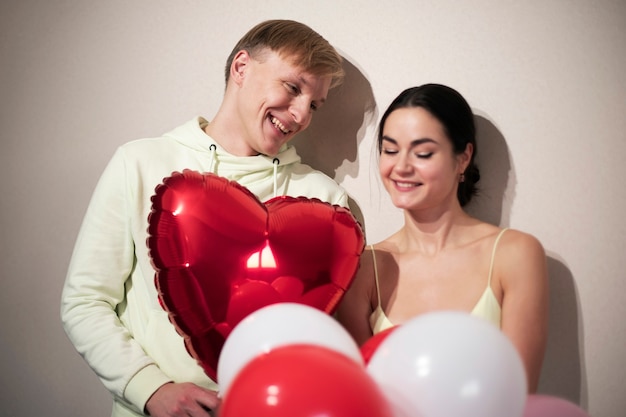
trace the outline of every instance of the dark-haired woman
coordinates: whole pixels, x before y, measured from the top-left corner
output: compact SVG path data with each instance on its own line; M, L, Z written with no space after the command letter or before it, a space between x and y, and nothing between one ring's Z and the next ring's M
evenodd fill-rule
M442 310L459 310L486 319L502 330L517 348L527 372L529 393L536 391L547 340L548 296L546 257L543 247L535 237L521 231L501 228L470 216L463 208L473 196L480 176L474 161L476 146L473 114L466 100L454 89L439 84L429 84L405 90L392 102L382 117L378 132L379 172L383 183L394 205L404 211L404 224L402 228L381 242L371 245L364 251L357 277L341 303L337 317L360 345L376 333L424 313Z

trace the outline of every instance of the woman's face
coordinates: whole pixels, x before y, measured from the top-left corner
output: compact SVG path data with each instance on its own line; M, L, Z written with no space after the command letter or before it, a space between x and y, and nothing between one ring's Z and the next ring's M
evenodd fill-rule
M453 150L452 143L446 134L443 125L428 111L421 107L395 109L388 117L383 127L379 171L383 183L395 206L403 209L414 210L428 209L458 203L457 192L459 178L467 166L472 152L470 145L463 154L455 155Z

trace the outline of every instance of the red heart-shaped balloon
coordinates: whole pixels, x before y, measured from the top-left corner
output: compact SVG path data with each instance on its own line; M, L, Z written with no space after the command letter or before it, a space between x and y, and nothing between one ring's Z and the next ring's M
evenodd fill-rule
M214 175L185 170L173 174L156 187L149 222L148 246L156 274L155 279L160 301L179 333L183 336L187 350L199 363L210 378L216 380L217 361L225 340L236 324L249 314L264 306L281 302L296 302L314 307L331 314L354 278L364 246L364 237L360 226L348 209L310 198L281 196L263 203L246 188L233 181Z

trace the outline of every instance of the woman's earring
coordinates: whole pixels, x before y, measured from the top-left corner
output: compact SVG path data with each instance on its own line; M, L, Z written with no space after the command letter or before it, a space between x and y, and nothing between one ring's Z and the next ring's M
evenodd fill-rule
M461 173L459 177L459 182L462 183L465 181L465 177L464 173Z

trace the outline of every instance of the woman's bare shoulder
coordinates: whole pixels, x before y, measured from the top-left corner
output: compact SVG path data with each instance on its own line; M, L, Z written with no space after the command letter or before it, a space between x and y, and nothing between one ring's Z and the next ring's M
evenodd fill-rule
M503 235L499 247L502 247L503 251L510 252L510 255L520 254L521 253L528 254L533 253L544 257L545 253L543 246L537 237L531 234L517 229L507 229Z
M501 272L503 284L511 288L518 285L529 286L533 281L538 285L543 287L547 278L547 263L545 251L540 241L534 235L519 230L509 229L502 237L497 249L496 262L497 267Z

